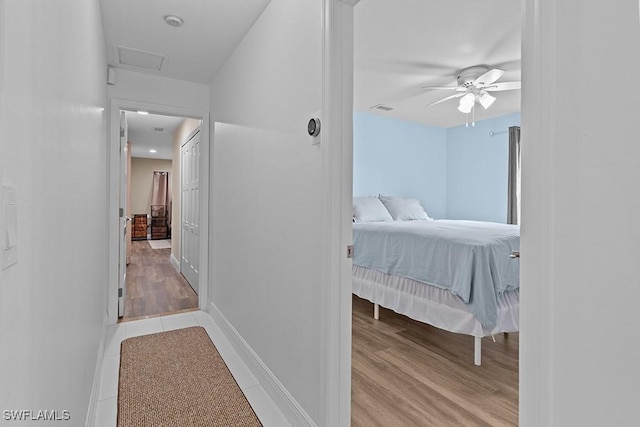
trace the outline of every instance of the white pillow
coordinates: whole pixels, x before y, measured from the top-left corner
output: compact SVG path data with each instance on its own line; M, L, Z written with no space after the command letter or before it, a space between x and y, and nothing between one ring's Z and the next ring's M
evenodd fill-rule
M393 218L393 220L399 221L412 220L427 220L431 219L425 211L418 199L384 196L380 195L379 198Z
M381 201L376 197L353 197L353 218L354 222L365 222L388 221L392 221L393 219Z

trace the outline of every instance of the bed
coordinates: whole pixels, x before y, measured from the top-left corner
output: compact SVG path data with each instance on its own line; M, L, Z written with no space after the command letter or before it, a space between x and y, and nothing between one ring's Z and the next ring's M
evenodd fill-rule
M382 306L419 321L453 332L475 336L474 364L481 365L481 338L500 333L516 332L519 328L519 262L511 258L512 251L519 251L519 226L476 221L434 220L429 217L416 199L380 197L354 198L353 240L354 244L353 273L353 293L374 303L374 317L378 318L378 306Z

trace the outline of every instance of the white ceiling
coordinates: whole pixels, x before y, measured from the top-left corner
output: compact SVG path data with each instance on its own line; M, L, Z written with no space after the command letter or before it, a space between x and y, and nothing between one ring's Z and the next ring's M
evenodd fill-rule
M102 17L106 41L109 65L188 81L209 84L220 67L225 62L265 8L270 0L101 0ZM118 46L167 56L160 71L119 64ZM165 15L176 15L183 19L183 25L177 28L167 25L164 20Z
M499 81L520 80L521 2L516 0L362 0L355 8L354 109L441 127L457 126L465 123L466 115L457 111L457 101L453 100L429 107L425 105L453 93L449 91L420 89L426 85L454 85L458 71L469 66L484 64L505 69L506 73ZM199 83L209 84L217 71L265 8L270 0L101 0L109 65ZM119 64L117 45L167 56L162 69L157 71ZM475 108L475 119L479 120L520 111L520 90L493 93L498 98L488 110ZM179 15L185 23L180 28L169 27L162 18L169 14ZM396 108L388 113L369 109L375 104L384 104Z
M521 36L521 0L363 0L355 7L354 64L354 109L442 127L458 126L465 123L466 115L457 111L458 101L452 100L430 107L425 105L454 93L446 90L422 90L423 86L456 85L457 72L464 68L482 64L505 69L506 73L499 81L520 80ZM487 110L475 108L475 119L479 120L520 111L520 90L493 93L498 100ZM378 103L396 107L387 113L369 109Z
M177 127L181 124L184 119L183 117L166 116L154 114L142 115L135 112L126 111L128 134L128 139L131 143L131 149L132 157L163 159L171 160L173 156L172 148L173 144L173 135ZM154 130L154 128L162 128L162 131ZM156 153L150 153L151 149L156 150Z

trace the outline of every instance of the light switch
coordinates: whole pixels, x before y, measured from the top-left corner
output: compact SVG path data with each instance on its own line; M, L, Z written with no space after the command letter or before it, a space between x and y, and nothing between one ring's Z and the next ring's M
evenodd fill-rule
M17 263L17 216L16 189L12 187L2 186L0 190L0 208L2 211L2 215L0 215L0 249L2 257L1 267L3 270L12 265Z

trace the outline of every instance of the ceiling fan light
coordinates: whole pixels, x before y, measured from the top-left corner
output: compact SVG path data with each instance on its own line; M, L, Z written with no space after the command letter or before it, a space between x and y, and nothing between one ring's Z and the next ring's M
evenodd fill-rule
M461 104L458 108L459 111L466 114L470 113L473 107L473 105L470 106Z
M496 99L495 97L486 92L482 92L477 98L478 102L481 104L484 109L488 109L493 103Z
M458 105L458 110L463 113L470 113L473 107L476 98L474 94L472 93L466 93L460 100L459 107Z

